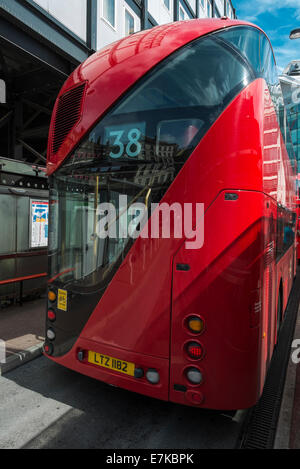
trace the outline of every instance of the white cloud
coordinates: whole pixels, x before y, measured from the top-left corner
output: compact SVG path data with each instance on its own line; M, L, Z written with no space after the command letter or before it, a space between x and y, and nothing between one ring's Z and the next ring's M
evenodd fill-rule
M277 15L280 9L287 8L295 8L295 18L300 20L300 0L260 0L256 2L249 2L248 0L239 6L237 6L238 10L238 18L250 21L255 22L260 14L268 12Z
M273 45L276 58L279 70L285 68L290 61L293 60L300 59L300 39L292 42L289 38L289 33L292 29L296 28L299 20L299 28L300 26L300 0L252 0L252 3L248 0L240 0L237 5L237 10L238 18L258 24L264 29L264 24L261 24L259 16L264 13L267 13L273 16L273 20L269 22L272 28L271 30L266 31ZM290 8L294 10L294 14L285 17L285 8Z
M296 41L291 41L288 37L284 36L281 43L274 47L274 51L277 62L279 68L285 68L291 60L300 60L300 40Z

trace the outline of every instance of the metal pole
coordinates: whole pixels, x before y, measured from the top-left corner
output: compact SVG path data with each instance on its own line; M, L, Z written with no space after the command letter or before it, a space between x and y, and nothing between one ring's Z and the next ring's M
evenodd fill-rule
M47 159L42 155L25 142L23 140L19 139L18 141L21 145L21 146L25 148L44 163L48 162L47 161Z
M174 21L178 21L179 19L179 0L174 0Z
M97 50L97 0L87 0L87 45L93 52Z
M200 0L197 0L196 3L196 12L195 12L196 14L196 18L199 18L200 14L199 1Z

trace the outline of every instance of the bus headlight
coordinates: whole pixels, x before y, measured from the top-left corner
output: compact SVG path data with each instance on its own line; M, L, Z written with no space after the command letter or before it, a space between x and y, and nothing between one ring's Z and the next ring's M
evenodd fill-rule
M48 329L47 332L47 338L51 341L55 340L56 336L56 335L53 329Z
M199 385L201 384L203 380L203 376L200 370L194 367L191 367L186 370L186 375L189 382L194 385Z
M147 379L150 383L155 385L159 383L160 381L160 376L157 370L153 369L149 369L146 373L146 377Z

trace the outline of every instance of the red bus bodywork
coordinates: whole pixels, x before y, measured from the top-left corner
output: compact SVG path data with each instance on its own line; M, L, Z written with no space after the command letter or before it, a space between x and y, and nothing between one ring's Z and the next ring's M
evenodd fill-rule
M300 174L298 173L297 177L297 181L296 200L296 208L297 226L296 225L297 230L296 232L297 234L296 238L297 242L297 259L299 263L300 257Z
M279 258L275 259L276 229L279 205L294 211L295 177L285 146L268 86L263 78L255 79L233 99L201 140L163 197L161 203L188 202L198 201L205 204L205 243L201 250L187 250L184 239L137 239L70 350L61 356L49 356L57 363L104 382L159 399L205 408L222 409L242 409L254 405L261 395L267 371L277 339L277 317L285 311L295 274L295 243ZM130 36L96 53L77 69L66 82L55 105L50 132L48 155L48 174L54 176L78 143L121 96L154 67L175 51L197 38L225 28L248 25L244 22L225 20L194 20L159 27ZM52 135L60 97L84 82L85 86L79 120L66 137L55 155L52 150ZM155 386L144 378L138 379L88 363L87 351L92 351L132 363L144 369L159 370L160 380ZM197 337L188 331L184 323L189 316L197 316L203 319L206 329ZM190 360L185 351L185 345L192 340L200 341L204 351L201 360ZM192 365L204 375L202 385L192 385L186 378L185 369ZM187 272L177 268L181 264L190 266ZM278 311L279 297L283 307ZM77 352L84 352L79 360ZM57 325L47 323L55 329Z

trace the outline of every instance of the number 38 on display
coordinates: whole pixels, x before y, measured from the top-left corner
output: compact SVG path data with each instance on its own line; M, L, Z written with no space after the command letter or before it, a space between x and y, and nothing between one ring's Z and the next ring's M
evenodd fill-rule
M107 136L109 143L113 148L109 155L111 158L116 159L126 156L132 158L136 158L140 153L142 149L142 140L141 142L142 135L142 131L137 128L132 128L130 129L125 129L107 130Z

